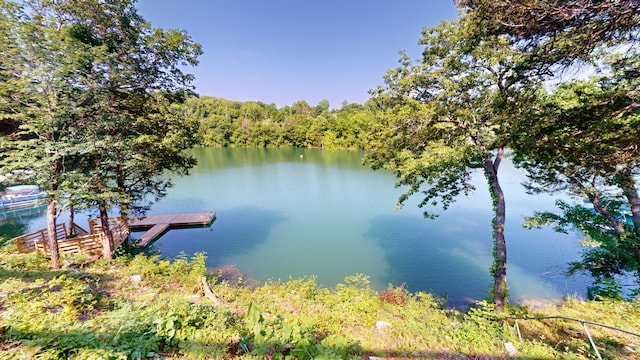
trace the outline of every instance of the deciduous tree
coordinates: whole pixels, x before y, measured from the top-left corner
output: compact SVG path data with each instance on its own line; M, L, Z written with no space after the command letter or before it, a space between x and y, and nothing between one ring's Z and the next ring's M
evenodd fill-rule
M511 37L516 45L527 54L527 59L520 71L538 70L538 74L552 74L548 71L556 65L566 66L574 64L576 60L589 61L597 48L613 48L620 45L637 44L640 39L640 1L636 0L533 0L456 0L457 4L466 11L466 17L473 25L475 34L507 35Z
M493 297L498 311L504 310L507 294L507 258L504 228L506 213L504 194L501 188L498 173L508 139L508 114L523 103L507 79L519 61L518 54L511 51L511 42L503 37L472 38L466 23L455 21L424 30L420 43L425 47L422 58L414 63L406 55L402 58L400 67L389 71L385 77L386 85L373 93L375 101L389 123L379 144L369 159L375 168L388 167L401 179L398 184L409 188L400 200L401 204L411 195L422 191L424 198L419 206L441 204L445 210L460 194L465 194L474 189L470 181L473 169L480 169L487 179L493 203L494 275ZM425 216L434 216L429 212L425 212Z
M602 65L603 74L587 80L564 83L542 100L542 105L534 108L530 115L514 125L514 144L518 150L516 161L529 171L532 182L529 188L533 191L565 191L592 204L595 214L585 210L581 201L576 205L560 203L561 215L546 213L539 214L535 224L557 224L562 230L571 224L586 234L585 245L589 245L582 261L572 264L572 270L588 270L599 281L611 278L615 275L631 271L640 276L640 199L637 180L640 173L640 150L637 145L640 134L640 106L638 102L638 92L640 77L634 70L637 66L612 54Z
M2 118L9 117L19 122L20 126L18 131L3 139L3 172L10 175L7 181L37 183L48 195L47 218L48 240L52 268L60 267L56 237L56 220L59 213L59 203L63 194L71 190L69 179L75 178L72 157L83 150L83 144L73 135L78 129L78 108L85 99L81 84L76 81L76 70L83 67L87 52L85 47L74 39L69 28L64 26L64 19L55 8L36 3L26 13L18 4L0 1L0 9L3 34L0 35L4 46L2 60L3 73L5 77L0 94L3 99Z
M182 101L193 92L192 75L182 72L182 66L197 64L200 47L183 31L154 29L137 13L134 0L97 0L63 1L33 0L24 2L24 11L15 3L2 3L5 14L12 15L7 35L17 50L11 58L13 88L21 90L21 98L8 100L13 104L23 104L28 111L20 111L23 131L19 136L13 137L6 161L14 169L28 169L32 179L45 186L50 196L49 229L55 228L55 204L64 197L76 199L72 203L99 208L104 232L109 234L106 210L119 204L124 217L132 207L150 199L147 195L162 196L170 182L162 176L166 170L185 174L195 161L182 151L196 144L196 123L185 121L184 114L170 105ZM110 259L111 251L108 239L104 245L104 256ZM44 159L48 168L47 172L33 166ZM23 150L28 144L31 152Z
M521 0L487 1L483 0L462 0L457 3L467 10L467 18L478 36L493 34L510 37L527 56L516 71L514 79L525 82L532 78L559 78L563 71L587 64L596 75L587 81L571 81L551 90L552 94L542 99L540 105L513 127L514 149L518 154L517 161L528 169L539 191L566 191L588 201L601 219L595 222L579 205L561 204L563 215L543 214L542 219L566 225L571 224L586 233L590 246L599 245L586 252L582 263L573 265L573 269L587 269L600 280L622 271L638 270L640 265L640 201L638 194L638 120L640 112L638 102L640 64L637 46L640 40L640 2L636 0L599 1L581 0L564 1L552 0L525 1ZM631 222L621 221L620 208L630 210Z

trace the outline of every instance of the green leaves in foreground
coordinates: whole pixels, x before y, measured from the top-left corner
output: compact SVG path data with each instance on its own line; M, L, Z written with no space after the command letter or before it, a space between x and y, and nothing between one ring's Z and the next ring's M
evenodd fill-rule
M192 295L195 282L193 272L197 272L203 257L170 261L142 255L116 258L112 265L100 261L83 269L48 271L39 268L34 271L24 267L18 272L12 258L3 253L0 268L4 281L0 283L0 358L81 359L132 359L176 357L186 359L236 358L360 359L366 356L444 358L504 358L504 342L513 342L523 358L593 358L587 339L569 337L572 326L561 322L521 322L520 329L523 339L519 340L513 323L496 321L497 314L492 304L480 303L466 311L443 310L441 301L426 293L412 293L402 286L391 286L379 293L371 289L368 278L361 274L348 277L333 289L319 287L314 277L268 282L253 289L235 285L218 276L209 276L212 292L226 301L218 307L204 297ZM640 306L631 302L581 302L569 300L565 306L536 311L520 308L518 315L557 314L609 324L633 331L639 328ZM638 349L635 340L623 334L593 329L592 333L603 357L632 360ZM133 274L141 275L142 281L132 281Z

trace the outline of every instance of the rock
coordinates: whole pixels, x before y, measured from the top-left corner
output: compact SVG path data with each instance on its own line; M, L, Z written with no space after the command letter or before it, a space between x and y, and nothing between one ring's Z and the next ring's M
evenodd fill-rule
M389 329L393 328L391 327L393 326L389 323L384 321L377 321L376 324L376 330L377 328L378 332L383 333Z
M509 356L514 357L518 355L518 351L513 344L514 343L508 342L507 341L504 345L506 351Z
M130 281L133 283L138 283L142 281L142 276L140 275L133 275L132 277L131 275Z

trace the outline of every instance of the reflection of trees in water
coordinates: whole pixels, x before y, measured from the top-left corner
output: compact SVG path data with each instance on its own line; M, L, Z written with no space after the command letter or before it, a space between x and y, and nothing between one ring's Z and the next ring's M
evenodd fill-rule
M389 266L389 270L383 281L394 284L405 284L407 289L413 292L423 291L447 297L448 306L466 304L471 300L466 297L471 296L481 300L488 292L491 280L489 270L491 259L490 228L479 225L485 220L476 214L464 214L463 218L475 220L479 223L471 226L445 226L440 222L427 220L423 218L410 216L379 216L373 220L366 235L374 240L385 251L385 259Z
M310 162L316 164L321 164L348 168L352 170L371 171L368 167L362 165L362 160L365 153L358 151L326 151L318 149L281 149L259 148L194 148L191 154L198 160L198 165L189 172L194 175L200 172L206 172L218 169L227 169L245 166L259 166L280 163L294 162L299 163Z

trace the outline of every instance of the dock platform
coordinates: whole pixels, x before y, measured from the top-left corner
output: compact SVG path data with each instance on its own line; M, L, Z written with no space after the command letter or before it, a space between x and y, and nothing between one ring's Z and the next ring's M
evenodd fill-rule
M200 212L198 213L164 214L158 215L146 215L142 217L136 217L129 219L129 226L130 230L149 229L141 235L137 242L137 246L144 247L161 236L172 227L206 226L210 225L216 216L216 212Z

